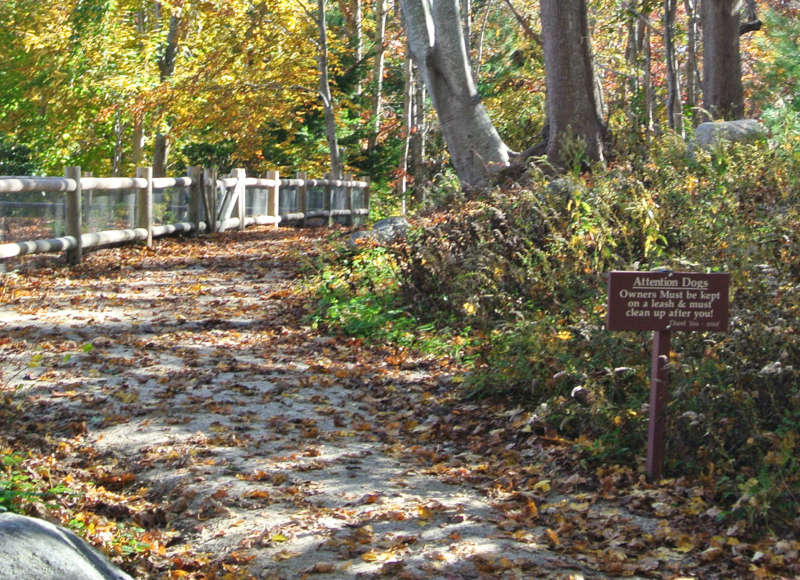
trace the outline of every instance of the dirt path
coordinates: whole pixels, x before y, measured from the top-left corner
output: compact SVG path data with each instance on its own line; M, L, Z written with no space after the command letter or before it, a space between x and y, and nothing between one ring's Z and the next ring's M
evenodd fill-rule
M156 252L126 247L92 254L79 268L41 268L4 275L0 319L3 395L16 412L1 432L8 445L35 447L53 460L50 477L84 493L53 512L113 555L138 577L298 578L306 574L334 578L374 577L411 578L503 578L664 575L690 563L678 540L665 536L663 519L636 515L610 495L580 494L581 476L557 477L538 461L549 452L530 445L530 414L518 410L495 414L492 425L481 418L487 410L453 401L448 367L439 361L401 358L349 339L318 335L305 325L296 276L297 262L324 243L315 235L265 229L198 240L160 241ZM586 528L582 547L564 543L576 526ZM664 544L657 558L650 549L653 536ZM487 455L470 442L486 440Z

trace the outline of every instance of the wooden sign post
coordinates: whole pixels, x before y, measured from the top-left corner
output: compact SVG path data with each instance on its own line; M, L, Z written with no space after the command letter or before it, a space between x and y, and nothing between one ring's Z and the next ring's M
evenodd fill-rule
M613 271L609 274L607 326L608 330L654 330L651 370L647 461L647 476L652 481L660 478L663 471L665 418L668 390L668 366L670 354L671 334L672 330L705 331L726 331L728 326L729 295L730 275L726 273L699 273L660 271L643 272Z

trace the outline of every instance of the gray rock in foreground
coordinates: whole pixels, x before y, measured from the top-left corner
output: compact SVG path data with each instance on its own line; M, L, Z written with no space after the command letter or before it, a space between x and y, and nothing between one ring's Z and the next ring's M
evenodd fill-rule
M705 149L711 149L723 141L743 143L750 143L767 137L768 132L765 126L755 119L741 119L732 121L718 121L701 123L695 130L695 137L694 142L696 146Z
M106 558L69 530L42 520L11 513L0 513L0 580L133 580L130 576L111 564Z
M377 221L373 225L371 230L365 230L354 232L350 237L349 241L352 246L358 246L361 241L373 241L379 244L389 243L406 237L410 228L409 222L403 217L390 217Z

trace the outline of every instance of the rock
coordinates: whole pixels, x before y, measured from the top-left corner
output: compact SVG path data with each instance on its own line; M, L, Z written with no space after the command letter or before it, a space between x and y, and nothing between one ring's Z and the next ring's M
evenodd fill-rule
M371 230L363 230L355 232L351 235L349 241L350 245L356 247L368 242L373 242L379 244L389 243L406 237L410 228L409 222L403 217L390 217L377 221L373 225Z
M378 221L373 225L372 230L374 234L384 241L390 241L397 238L404 238L407 234L411 224L403 217L389 217Z
M709 150L713 148L722 142L729 142L748 143L766 139L768 132L765 126L756 120L752 119L740 119L742 120L705 122L699 125L695 130L694 144L698 147Z
M0 580L21 580L25 579L50 580L133 580L130 576L113 565L101 554L69 530L46 521L11 513L0 513Z

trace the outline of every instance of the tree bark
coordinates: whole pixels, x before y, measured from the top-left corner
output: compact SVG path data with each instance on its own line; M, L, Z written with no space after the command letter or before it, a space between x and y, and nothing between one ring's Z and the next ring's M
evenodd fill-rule
M701 0L704 50L703 73L704 107L707 118L732 120L742 118L744 109L741 63L739 45L739 25L738 0Z
M327 24L325 12L325 0L318 0L318 47L319 89L320 96L323 103L326 127L326 136L330 154L330 161L331 175L335 178L339 178L342 174L342 165L336 131L335 111L330 89L328 66Z
M575 161L564 158L566 140L571 136L583 141L585 158L592 161L603 161L605 128L601 119L594 75L585 0L540 0L547 92L546 98L549 133L547 149L548 160L555 166L563 167L565 162Z
M460 15L459 0L403 0L403 10L411 53L424 78L426 86L438 115L453 166L463 187L470 189L483 189L489 185L491 175L509 164L509 150L498 134L481 102L472 77Z

